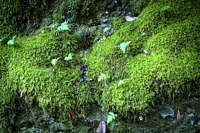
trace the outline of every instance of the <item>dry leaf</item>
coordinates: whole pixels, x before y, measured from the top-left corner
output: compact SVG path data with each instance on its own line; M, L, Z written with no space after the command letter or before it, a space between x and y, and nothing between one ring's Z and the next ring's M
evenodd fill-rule
M106 133L106 125L105 121L101 121L99 124L98 129L97 127L96 133Z
M181 115L180 117L180 112L178 108L177 115L177 120L181 120L180 119Z

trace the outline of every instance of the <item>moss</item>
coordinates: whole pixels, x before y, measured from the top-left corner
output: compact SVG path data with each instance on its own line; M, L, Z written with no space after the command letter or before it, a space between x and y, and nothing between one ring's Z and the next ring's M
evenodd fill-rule
M47 11L46 10L48 6L49 2L50 1L42 0L43 1L38 0L34 0L24 1L20 0L12 1L14 0L10 0L8 1L1 1L0 4L1 5L0 12L1 12L0 17L0 29L1 27L0 35L0 39L2 39L2 41L0 41L0 44L5 44L8 40L12 38L13 35L19 34L19 32L25 29L27 24L33 24L36 26L40 21L42 16L41 12ZM37 7L39 8L34 8Z
M85 61L91 69L87 76L97 80L98 76L102 73L107 75L111 78L103 84L98 85L98 89L102 91L102 99L98 102L108 110L115 111L125 116L128 112L145 114L149 112L154 104L159 102L169 102L178 101L182 98L192 96L194 91L199 93L200 68L199 63L200 60L198 52L200 50L199 43L199 33L198 31L200 27L199 22L199 2L195 3L191 1L187 1L183 0L179 1L170 1L167 0L163 1L151 1L149 4L138 17L136 21L132 22L125 22L123 18L115 19L114 26L115 30L113 35L95 45L90 53L86 56ZM126 49L125 55L119 48L119 44L126 41L133 41ZM142 50L146 50L150 51L150 55L144 55ZM162 8L169 5L169 8L163 11ZM160 101L163 96L165 101ZM160 97L157 99L157 95Z
M13 111L15 107L14 102L14 101L16 94L14 90L12 88L10 82L9 83L7 76L8 78L8 69L9 59L13 50L6 46L0 46L1 50L0 51L0 97L0 122L1 120L0 127L3 128L4 128L10 124L14 124L11 122L13 122L12 120L14 116L14 112Z
M89 18L95 14L98 10L99 5L98 7L97 5L99 4L97 0L74 0L76 1L71 0L67 0L60 3L60 6L54 10L53 17L53 19L57 22L62 22L62 20L71 21L75 21L79 23L85 23L88 19Z
M46 111L53 111L65 114L72 111L81 113L86 108L89 103L94 101L92 94L86 83L80 83L80 68L81 60L78 54L76 39L67 32L49 31L51 32L44 32L34 36L17 38L8 66L8 74L7 79L11 86L16 92L20 93L21 97L28 97L31 105L34 100L38 101L41 107ZM63 59L70 53L74 53L72 60L66 61ZM56 65L52 67L51 60L54 59L59 59ZM51 71L54 69L54 72Z

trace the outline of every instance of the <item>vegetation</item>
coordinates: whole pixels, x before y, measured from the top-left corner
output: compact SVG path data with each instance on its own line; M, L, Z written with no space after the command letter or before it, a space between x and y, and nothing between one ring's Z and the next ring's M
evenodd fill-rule
M149 4L139 16L135 22L125 22L123 18L115 19L114 26L116 29L113 35L95 45L92 50L85 59L85 61L91 69L88 74L88 77L96 79L101 73L103 73L110 77L111 81L107 81L107 83L96 87L102 90L102 95L100 103L109 110L112 110L125 115L129 112L137 112L144 114L148 112L155 103L155 101L166 102L166 100L173 102L174 100L179 101L181 98L190 96L199 91L199 79L200 75L199 68L199 55L198 57L199 45L198 32L199 26L199 14L197 13L199 10L198 4L188 1L160 1L156 2L152 1ZM122 42L126 42L129 41L133 42L127 46L125 54L119 47ZM149 55L144 55L143 50L148 50L152 53ZM172 7L165 10L161 10L164 6L168 6Z
M42 15L41 12L45 12L48 6L49 1L45 0L27 0L29 1L18 0L12 1L14 0L10 0L6 1L0 1L0 4L2 8L0 10L1 14L0 15L0 29L1 27L0 36L0 44L4 44L15 35L25 31L25 29L29 29L30 31L30 26L33 27L37 27L38 22L42 21L41 20Z
M200 40L199 35L200 23L200 3L186 0L164 0L156 1L152 0L134 22L126 22L124 17L114 19L113 25L114 29L114 33L103 40L94 44L86 55L81 54L81 50L86 50L92 45L86 40L95 38L94 34L90 33L90 29L73 34L70 30L64 30L52 29L44 26L38 34L30 36L22 36L18 35L13 45L7 45L7 41L20 31L17 24L22 24L21 17L14 14L22 15L19 5L23 5L20 1L16 1L2 9L5 22L1 24L2 30L0 34L1 39L0 52L0 115L2 116L12 107L14 99L17 96L28 100L30 106L36 100L44 111L58 112L64 116L68 113L74 112L78 114L84 113L85 109L92 103L96 103L102 107L107 112L111 111L119 115L126 116L130 113L146 115L150 112L156 103L169 102L177 102L184 98L188 98L197 94L200 92L200 58L199 54L200 48ZM83 9L85 14L90 15L91 5L97 1L80 1L66 1L71 4L63 3L63 9L74 15L74 18L81 17L81 12L74 12L81 9L82 4L86 5ZM42 7L46 5L44 1L40 1L32 2L37 5L31 5L29 0L30 7L25 10L27 13L22 20L31 21L30 12L34 7L43 2ZM61 22L65 11L58 8L53 13L54 20ZM14 6L9 15L15 16L11 18L5 15L7 8L10 8ZM83 70L84 65L87 69L85 79L81 81ZM143 50L148 50L151 54L145 55Z

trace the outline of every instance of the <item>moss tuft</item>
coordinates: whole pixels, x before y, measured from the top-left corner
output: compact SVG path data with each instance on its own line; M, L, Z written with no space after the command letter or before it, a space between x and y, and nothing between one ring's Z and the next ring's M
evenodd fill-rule
M37 100L42 108L46 111L54 111L59 112L65 114L72 111L77 112L81 112L90 104L94 99L91 92L88 88L86 83L79 82L80 80L80 68L81 60L78 54L78 47L76 43L76 39L72 36L66 32L51 31L47 33L42 33L29 37L17 38L8 66L8 75L7 79L11 86L15 91L20 93L21 97L28 97L30 104L35 100ZM69 53L73 53L72 56L72 60L66 61L64 59ZM54 67L51 63L51 59L58 59L58 61Z

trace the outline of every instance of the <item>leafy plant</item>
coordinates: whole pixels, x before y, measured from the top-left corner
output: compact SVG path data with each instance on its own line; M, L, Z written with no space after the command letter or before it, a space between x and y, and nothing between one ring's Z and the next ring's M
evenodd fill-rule
M52 59L51 62L52 65L55 66L58 59Z
M119 86L120 86L126 83L124 82L128 80L126 79L122 80L119 80L118 85Z
M98 78L98 82L103 81L101 80L105 80L109 77L107 76L106 75L102 73Z
M67 56L63 59L66 61L72 60L72 53L69 53L68 56Z
M57 29L58 30L69 30L69 28L67 22L66 21L62 23Z
M107 28L104 28L103 32L106 33L112 28L109 27L105 27Z
M107 117L107 124L111 123L112 121L116 119L117 115L117 114L112 113L114 112L109 112L108 116Z
M123 52L124 53L125 53L126 47L132 42L130 41L126 42L122 42L119 47L120 47L120 48Z
M15 41L16 35L12 37L13 38L6 43L9 45L14 45Z
M160 11L163 12L171 8L170 6L166 6L162 7Z

